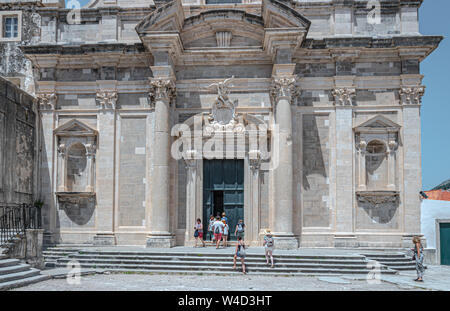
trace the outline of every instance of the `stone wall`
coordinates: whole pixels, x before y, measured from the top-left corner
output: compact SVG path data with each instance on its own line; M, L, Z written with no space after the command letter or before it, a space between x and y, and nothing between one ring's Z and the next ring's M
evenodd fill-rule
M22 4L17 1L3 1L0 4L0 14L8 11L21 12L21 23L19 23L22 27L19 29L20 41L8 41L7 38L0 40L0 75L7 78L21 88L30 93L34 93L34 87L33 70L31 62L25 57L19 45L28 45L40 43L40 30L41 18L36 10L40 5L40 1L27 1Z
M34 98L20 89L12 83L0 77L0 205L28 203L32 203L36 192L35 186L36 170L35 129L37 113Z

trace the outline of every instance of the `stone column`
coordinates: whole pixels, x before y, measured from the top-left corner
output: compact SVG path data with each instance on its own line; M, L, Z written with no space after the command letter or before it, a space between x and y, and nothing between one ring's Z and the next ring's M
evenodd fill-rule
M87 160L86 167L87 173L86 171L87 177L87 184L86 191L89 192L94 192L94 188L95 188L93 183L94 179L94 167L95 149L95 145L91 144L88 144L84 147L86 147L86 154Z
M62 143L58 145L58 151L57 155L58 161L58 168L57 166L59 180L58 178L58 186L57 191L60 192L64 192L67 190L66 187L66 180L67 174L66 169L67 171L66 164L66 148L65 144Z
M411 244L411 237L414 235L420 235L421 230L420 221L420 208L421 204L419 192L421 191L421 139L420 116L420 111L421 99L426 88L422 86L413 86L411 87L402 87L399 92L403 109L403 126L402 130L403 140L403 174L404 182L403 187L404 191L403 195L404 217L404 230L405 234L403 242L404 247Z
M353 187L353 129L352 102L352 98L355 94L355 88L342 87L333 90L332 94L335 98L336 138L336 222L335 247L350 247L354 246L355 240L353 229L353 200L354 196Z
M248 159L251 172L250 183L250 202L251 202L249 210L247 214L247 220L245 221L247 228L247 232L248 236L246 240L253 241L257 244L259 238L260 220L260 174L261 156L261 152L257 150L250 150L249 153L249 159Z
M115 245L116 243L114 232L115 193L114 187L115 183L114 174L115 170L116 128L116 107L117 93L115 90L116 81L112 80L104 81L97 81L98 87L97 97L98 109L98 131L99 141L96 165L96 169L102 173L97 175L96 186L96 198L97 202L96 211L96 226L97 232L93 239L94 245Z
M273 154L272 156L274 183L274 196L273 217L271 225L276 242L276 247L282 249L292 249L298 247L298 242L293 233L293 154L292 131L292 121L291 102L293 101L295 93L296 76L291 75L287 76L274 76L271 94L274 102L275 122L279 132L274 134L274 143L278 154Z
M56 197L54 194L54 168L53 161L55 160L54 147L54 139L53 130L55 127L55 120L54 111L56 107L57 99L57 95L54 93L41 93L37 94L39 105L39 110L42 132L40 142L41 140L40 169L39 177L40 175L40 193L45 203L42 210L43 226L45 231L43 235L44 243L50 244L59 242L56 233L56 221L57 217L56 202Z
M196 208L197 202L196 198L197 180L197 167L196 150L188 150L184 159L187 171L186 190L186 222L185 241L185 245L191 245L194 233L194 226L196 215ZM206 240L206 236L208 223L204 223L204 237Z
M152 162L151 201L151 206L149 218L150 228L150 232L147 241L147 247L170 247L174 246L175 241L170 229L170 144L171 140L170 135L170 108L171 102L175 94L175 84L173 80L169 78L155 78L150 81L152 89L152 95L155 109L154 124L154 149Z
M359 148L359 182L358 189L359 191L363 191L367 189L366 182L367 184L366 177L366 158L365 160L367 143L366 141L361 140L358 146Z
M396 187L396 165L395 152L398 145L396 141L394 140L389 140L388 145L387 155L388 167L388 179L387 186L388 190L393 190L393 191L397 190Z

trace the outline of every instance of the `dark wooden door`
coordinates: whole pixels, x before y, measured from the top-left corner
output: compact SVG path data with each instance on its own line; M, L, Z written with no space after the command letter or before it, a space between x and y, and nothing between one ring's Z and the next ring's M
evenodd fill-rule
M444 265L450 265L450 223L440 223L440 244L441 264Z
M207 224L211 215L217 216L217 213L225 212L228 219L228 224L230 229L229 240L235 240L234 231L239 219L244 219L244 160L234 160L204 160L203 165L203 222Z

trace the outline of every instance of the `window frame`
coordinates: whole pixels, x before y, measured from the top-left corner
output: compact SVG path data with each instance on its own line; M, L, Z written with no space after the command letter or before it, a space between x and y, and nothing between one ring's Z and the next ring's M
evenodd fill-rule
M22 11L2 11L4 12L0 12L0 42L17 42L22 40ZM5 25L6 18L17 18L17 37L5 37L6 32Z

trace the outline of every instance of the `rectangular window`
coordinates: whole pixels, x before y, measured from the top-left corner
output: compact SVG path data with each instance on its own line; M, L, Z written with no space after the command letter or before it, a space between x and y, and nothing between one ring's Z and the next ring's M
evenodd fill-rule
M18 17L16 16L7 16L9 17L4 17L3 22L4 27L3 32L3 37L6 38L17 38L18 36Z

